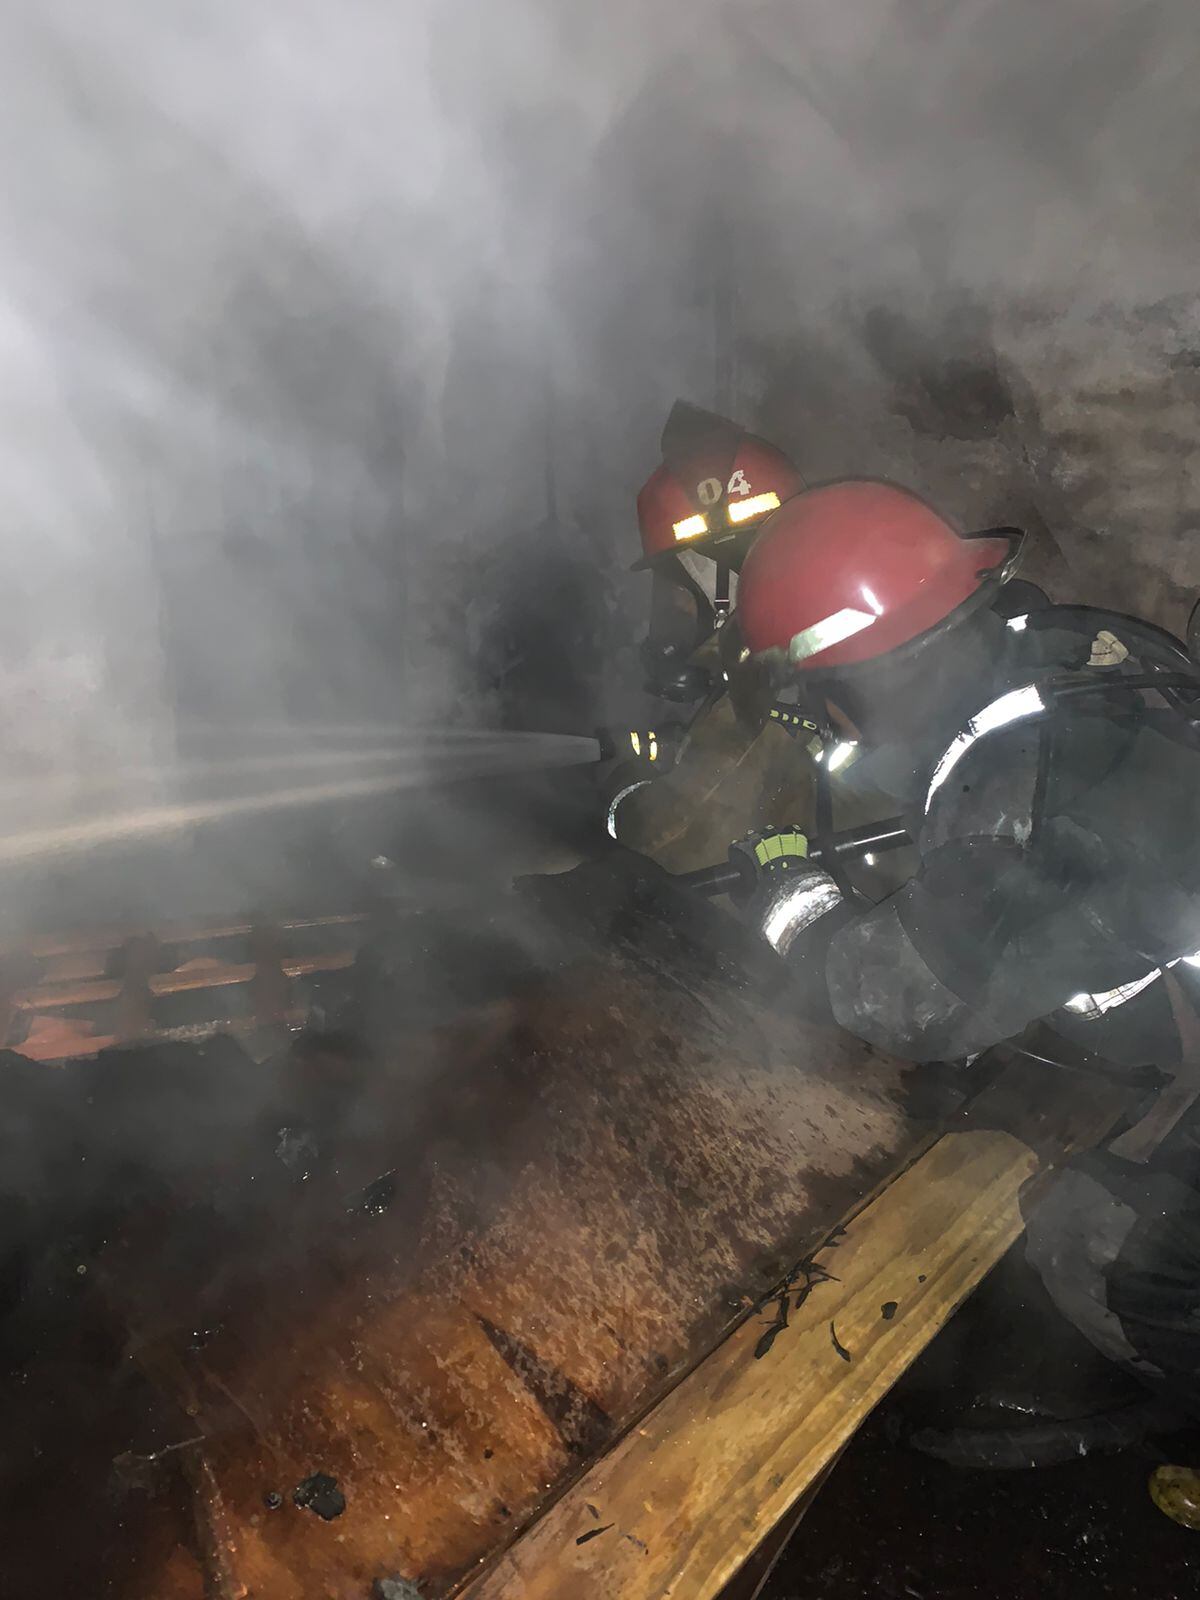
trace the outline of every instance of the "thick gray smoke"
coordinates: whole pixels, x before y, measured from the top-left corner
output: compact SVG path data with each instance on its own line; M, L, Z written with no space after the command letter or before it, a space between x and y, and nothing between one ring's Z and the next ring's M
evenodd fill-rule
M210 720L491 719L515 661L579 682L574 700L525 702L526 716L562 726L583 707L603 716L630 691L644 592L624 571L636 548L631 505L670 401L681 392L773 431L811 477L888 471L942 497L961 518L1028 516L1055 535L1041 550L1101 590L1115 552L1092 532L1161 541L1141 563L1150 602L1170 612L1200 578L1187 554L1196 489L1172 440L1194 429L1193 366L1197 35L1192 5L1100 0L936 0L574 7L537 0L215 0L203 5L45 0L7 8L0 24L0 341L3 347L0 520L7 536L0 728L9 773L66 779L178 758L177 712ZM1160 443L1129 444L1128 410L1150 398Z

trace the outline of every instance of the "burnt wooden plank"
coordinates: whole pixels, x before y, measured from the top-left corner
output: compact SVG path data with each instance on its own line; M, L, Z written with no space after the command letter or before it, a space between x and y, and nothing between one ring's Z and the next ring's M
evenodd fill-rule
M208 959L203 961L191 961L169 971L154 971L143 974L145 986L153 997L255 982L257 971L255 962L231 963ZM121 996L127 980L101 978L87 981L47 983L17 991L11 1003L15 1010L38 1011L113 1002ZM327 954L275 957L274 964L277 975L287 978L344 970L353 965L354 955L349 951L333 951Z
M134 936L121 948L119 966L119 989L114 1001L114 1031L119 1040L139 1039L150 1030L152 1020L150 979L162 964L162 946L153 934Z
M285 1020L289 1005L288 982L283 963L284 955L280 931L260 922L252 928L248 941L253 971L251 981L252 1003L256 1019L263 1025L277 1025Z
M61 934L35 935L16 945L0 945L0 954L43 959L117 949L144 930L134 927L101 926L81 929ZM250 921L196 921L167 925L156 930L162 943L168 945L250 937L253 925ZM368 922L368 914L363 912L348 912L319 916L280 919L275 925L285 932L305 931L317 928L354 928Z

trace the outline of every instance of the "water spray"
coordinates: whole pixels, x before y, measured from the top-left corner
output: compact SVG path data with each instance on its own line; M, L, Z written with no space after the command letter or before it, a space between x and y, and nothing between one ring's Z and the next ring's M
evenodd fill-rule
M601 746L595 738L561 734L413 728L401 740L382 749L302 749L265 756L239 757L135 769L71 788L11 783L0 790L0 864L11 865L64 856L103 846L167 836L208 824L358 800L406 790L593 763L601 759ZM48 797L77 802L119 788L124 804L98 813L72 805L70 814L48 826L44 820ZM338 767L338 777L317 781L323 768ZM262 778L277 780L264 788Z

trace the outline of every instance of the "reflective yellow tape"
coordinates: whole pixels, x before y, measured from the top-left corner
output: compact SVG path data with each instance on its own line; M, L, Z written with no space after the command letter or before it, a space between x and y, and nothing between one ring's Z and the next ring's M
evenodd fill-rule
M758 864L763 867L774 861L781 861L789 857L807 858L808 852L808 838L798 830L784 833L774 834L760 840L755 847L755 857Z
M675 540L680 541L697 537L707 532L707 522L703 515L696 514L672 525Z
M730 522L736 525L755 516L761 515L779 508L780 504L779 496L772 490L746 500L729 502L727 509ZM677 524L676 536L679 537Z

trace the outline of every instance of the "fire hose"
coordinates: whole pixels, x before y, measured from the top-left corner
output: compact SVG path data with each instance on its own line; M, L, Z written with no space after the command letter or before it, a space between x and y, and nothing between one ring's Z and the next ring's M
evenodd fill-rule
M810 847L807 859L819 866L832 857L840 861L852 860L901 848L912 843L912 838L902 818L897 817L830 834ZM707 897L752 890L753 884L752 869L746 858L733 850L725 861L674 876L678 884Z

